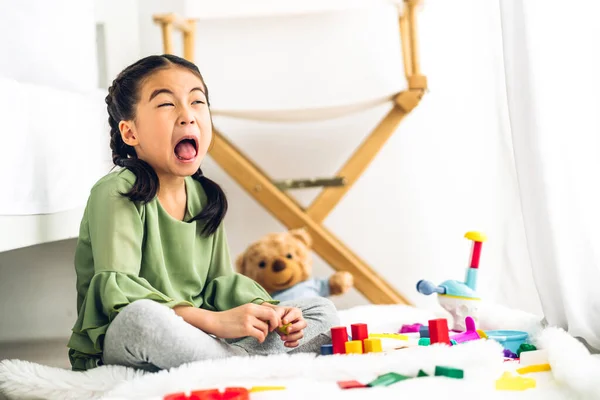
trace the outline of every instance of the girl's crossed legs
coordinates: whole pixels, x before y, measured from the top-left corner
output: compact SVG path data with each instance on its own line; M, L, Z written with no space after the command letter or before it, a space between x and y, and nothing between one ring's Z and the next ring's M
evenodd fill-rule
M280 353L319 352L321 345L330 343L330 328L339 324L336 308L330 300L319 297L283 302L280 305L300 308L307 323L299 346L295 348L288 348L275 331L270 333L262 344L252 337L233 340L218 339L187 323L170 308L151 300L138 300L125 307L110 324L104 339L103 364L116 364L151 371L174 368L188 362L237 356L279 354Z

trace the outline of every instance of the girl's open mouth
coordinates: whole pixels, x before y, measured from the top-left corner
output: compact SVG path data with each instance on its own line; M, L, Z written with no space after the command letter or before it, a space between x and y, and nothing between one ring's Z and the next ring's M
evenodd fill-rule
M182 162L190 162L194 161L197 155L198 144L195 137L189 136L181 139L177 144L174 149L174 153L178 160Z

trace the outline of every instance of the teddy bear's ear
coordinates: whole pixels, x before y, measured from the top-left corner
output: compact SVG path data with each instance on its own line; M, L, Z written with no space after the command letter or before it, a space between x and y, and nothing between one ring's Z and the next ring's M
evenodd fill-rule
M236 262L235 261L237 271L242 274L245 274L245 257L244 259L245 253L242 253L237 257Z
M293 229L289 231L290 235L300 241L304 243L307 247L311 247L312 245L312 238L308 232L305 228L296 228L298 229Z

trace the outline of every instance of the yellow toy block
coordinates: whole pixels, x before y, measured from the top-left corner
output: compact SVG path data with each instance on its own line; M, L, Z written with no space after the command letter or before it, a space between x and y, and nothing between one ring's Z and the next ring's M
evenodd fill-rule
M535 365L532 365L520 368L516 370L519 374L526 374L528 373L543 372L552 370L550 364L539 364Z
M359 340L352 340L354 341L349 341L345 343L345 346L346 354L362 354L363 352L363 342Z
M255 386L250 389L249 392L253 393L254 392L273 391L281 390L285 390L287 388L284 386Z
M526 378L519 376L514 376L509 372L505 372L496 382L496 390L518 391L522 391L528 389L536 387L536 383L535 379L530 378Z
M374 338L372 339L364 339L364 344L365 352L367 353L371 353L382 352L382 344L380 339Z
M408 341L409 340L409 336L401 334L389 333L371 333L370 335L369 333L369 338L384 338L389 339L404 340Z

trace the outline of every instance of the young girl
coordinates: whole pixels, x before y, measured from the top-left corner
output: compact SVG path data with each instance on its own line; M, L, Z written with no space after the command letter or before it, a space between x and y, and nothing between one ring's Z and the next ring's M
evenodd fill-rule
M279 304L256 282L233 271L222 221L227 209L227 200L221 188L203 175L200 166L212 140L212 127L207 88L198 69L194 64L173 55L148 56L123 70L114 81L106 98L109 118L113 163L122 168L100 179L92 189L81 224L75 257L78 317L68 344L70 361L74 370L85 370L106 364L116 364L152 371L171 368L189 362L213 358L287 352L318 352L321 345L330 341L329 329L340 322L331 301L321 298ZM289 323L286 334L277 329Z

